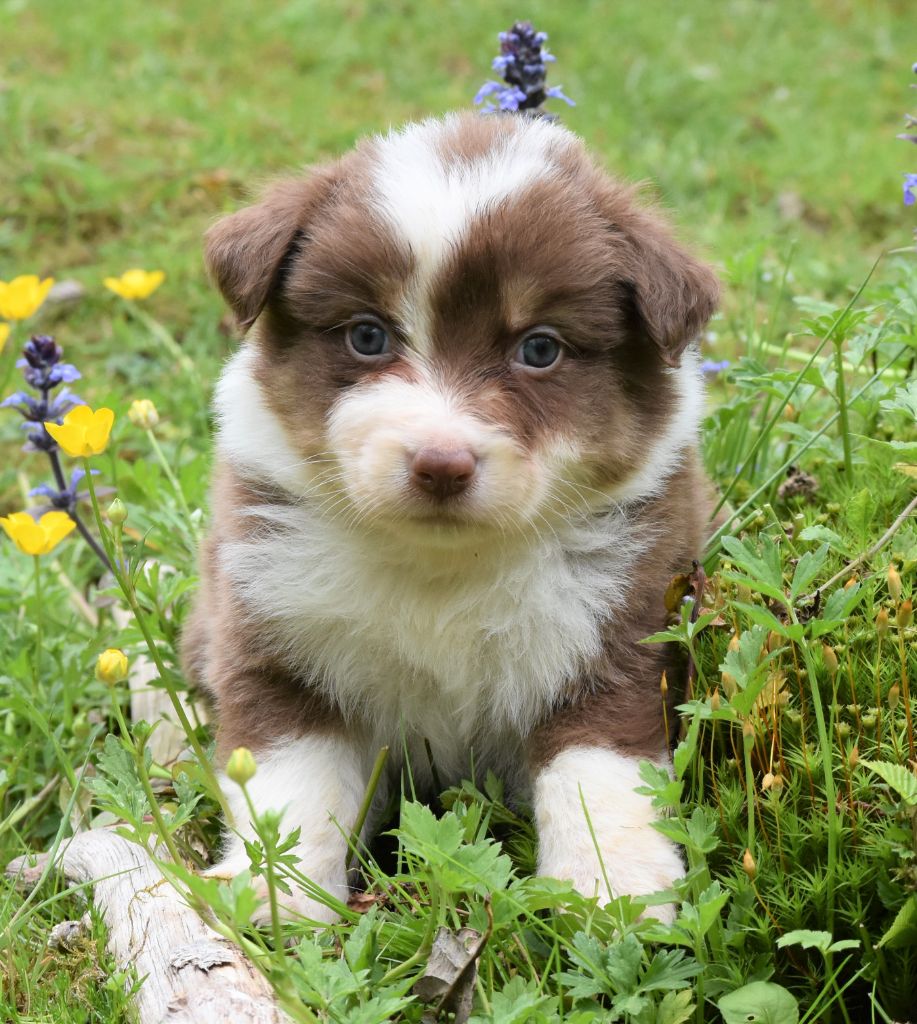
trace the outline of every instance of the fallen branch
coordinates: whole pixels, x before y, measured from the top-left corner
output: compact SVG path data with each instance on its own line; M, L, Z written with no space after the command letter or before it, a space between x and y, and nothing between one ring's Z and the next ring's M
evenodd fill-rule
M108 948L120 966L143 981L133 1000L138 1024L287 1024L288 1019L279 1009L268 983L243 954L241 950L208 927L165 878L146 850L109 830L101 829L81 833L61 845L54 867L72 884L93 884L93 901L101 912L108 931ZM28 856L14 859L5 870L21 887L37 884L49 854L36 866Z

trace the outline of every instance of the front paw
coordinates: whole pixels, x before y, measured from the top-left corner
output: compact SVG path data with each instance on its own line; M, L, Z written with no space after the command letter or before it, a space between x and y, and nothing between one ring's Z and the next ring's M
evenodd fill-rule
M652 826L654 815L650 800L634 791L640 784L637 760L603 748L570 748L562 752L540 772L535 784L535 813L539 839L538 874L571 881L576 889L588 898L598 896L603 903L621 895L642 896L669 889L685 870L678 848ZM674 904L648 907L644 914L670 924L675 916Z

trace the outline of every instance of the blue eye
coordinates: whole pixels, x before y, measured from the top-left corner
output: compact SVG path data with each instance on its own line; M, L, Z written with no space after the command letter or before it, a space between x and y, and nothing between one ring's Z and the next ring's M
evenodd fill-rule
M540 334L534 334L525 339L520 346L517 352L516 358L518 362L527 367L534 369L546 369L557 363L562 354L562 348L559 342L550 335Z
M390 347L389 336L384 327L373 321L361 321L350 325L347 329L347 342L356 355L366 358L374 358L388 353Z

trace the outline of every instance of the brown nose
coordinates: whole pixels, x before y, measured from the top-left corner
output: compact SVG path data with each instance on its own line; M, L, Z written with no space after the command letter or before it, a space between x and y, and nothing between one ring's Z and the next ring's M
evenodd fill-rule
M457 495L467 489L474 477L477 461L474 455L468 449L449 450L433 447L425 447L416 453L410 463L411 481L414 486L441 500Z

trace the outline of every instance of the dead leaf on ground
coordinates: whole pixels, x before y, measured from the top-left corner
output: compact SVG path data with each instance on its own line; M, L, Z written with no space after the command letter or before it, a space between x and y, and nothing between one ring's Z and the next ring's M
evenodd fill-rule
M452 1013L454 1024L464 1024L470 1016L477 972L477 960L488 937L471 928L464 928L456 932L442 926L435 937L424 973L413 986L413 992L421 1001L437 1005L429 1013L424 1015L424 1021L433 1021L442 1013Z

